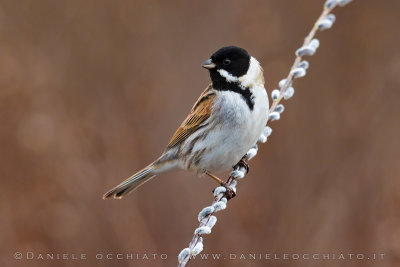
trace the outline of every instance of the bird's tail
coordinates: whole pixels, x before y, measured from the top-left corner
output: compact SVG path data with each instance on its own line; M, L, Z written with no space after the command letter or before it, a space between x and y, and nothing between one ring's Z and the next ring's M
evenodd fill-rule
M133 175L112 189L107 192L103 195L103 199L112 198L112 197L116 199L121 199L131 191L137 188L155 176L155 171L152 163L150 165L138 172Z

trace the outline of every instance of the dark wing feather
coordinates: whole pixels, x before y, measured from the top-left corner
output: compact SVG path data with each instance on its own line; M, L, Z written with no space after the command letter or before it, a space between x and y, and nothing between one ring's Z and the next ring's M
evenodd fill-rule
M177 130L171 139L166 149L176 146L180 144L184 141L194 132L201 127L200 125L206 120L210 117L214 96L215 98L215 93L212 88L212 85L210 84L201 95L194 105L189 114Z

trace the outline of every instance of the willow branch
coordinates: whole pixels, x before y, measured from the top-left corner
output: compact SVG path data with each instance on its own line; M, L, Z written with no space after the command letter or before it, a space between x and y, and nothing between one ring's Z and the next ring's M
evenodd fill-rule
M334 8L348 4L352 0L327 0L324 5L323 10L321 14L304 40L303 45L295 52L296 56L293 64L287 77L279 82L280 89L276 89L271 92L272 104L269 110L268 121L280 120L280 115L284 110L284 106L280 103L282 99L286 100L292 97L294 93L293 83L294 79L304 77L309 66L309 62L301 59L305 56L310 56L314 55L319 46L319 41L314 37L319 30L325 30L331 28L335 20L335 16L331 13ZM241 161L233 169L225 185L217 187L213 192L214 196L212 204L201 211L198 216L199 225L194 232L193 238L190 242L188 247L184 249L179 253L178 258L179 263L178 267L183 267L193 258L203 250L203 240L202 235L210 234L213 227L217 220L215 213L227 208L227 202L235 195L236 191L237 180L245 177L246 173L246 169ZM257 141L265 143L273 130L267 125ZM258 148L256 143L243 158L244 161L250 160L257 154Z

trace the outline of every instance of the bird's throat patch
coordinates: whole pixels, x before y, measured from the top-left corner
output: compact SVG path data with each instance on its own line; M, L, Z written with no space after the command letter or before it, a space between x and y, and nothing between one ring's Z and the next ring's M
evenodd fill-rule
M231 91L239 94L242 96L250 110L252 111L254 107L254 101L253 99L254 97L252 93L248 87L244 87L242 86L237 82L215 81L217 82L213 82L213 87L215 90L222 91Z

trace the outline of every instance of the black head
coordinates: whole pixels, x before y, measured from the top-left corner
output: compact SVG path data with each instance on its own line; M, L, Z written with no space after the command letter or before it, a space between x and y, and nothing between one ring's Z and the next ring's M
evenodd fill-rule
M247 51L241 48L234 46L228 46L220 49L213 54L210 59L204 62L202 66L205 68L209 69L212 80L218 79L219 74L217 70L224 70L234 77L240 77L247 73L250 65L250 60L251 58Z

